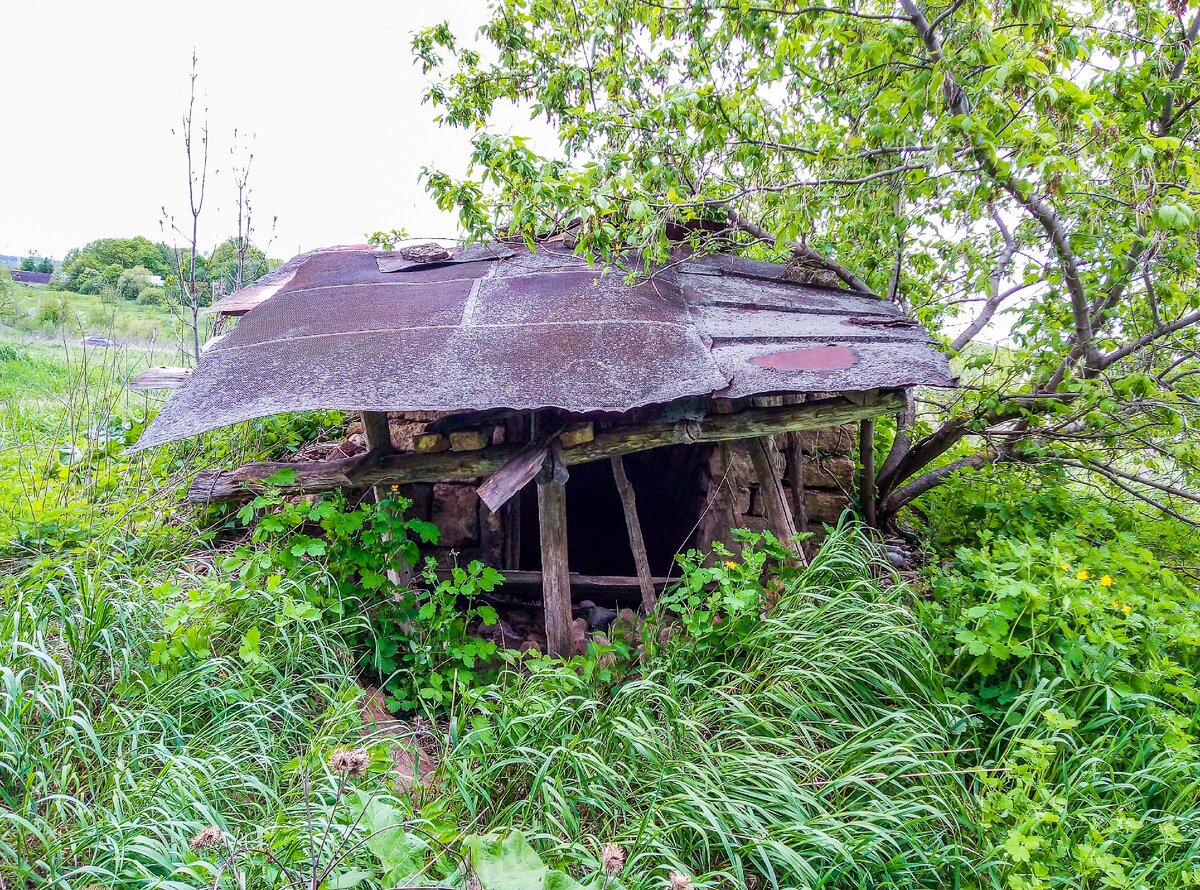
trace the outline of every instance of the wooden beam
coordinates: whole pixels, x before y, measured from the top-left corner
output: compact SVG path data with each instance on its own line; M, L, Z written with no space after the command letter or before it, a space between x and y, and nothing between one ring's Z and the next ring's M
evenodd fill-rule
M522 508L520 497L509 501L502 509L504 525L504 552L502 568L515 571L521 564L522 538ZM515 415L505 420L505 441L514 443L525 441L530 437L530 419L525 415Z
M568 558L568 546L565 483L550 481L538 485L539 528L542 563L544 616L548 655L569 659L573 653L571 593Z
M805 495L805 460L800 433L790 432L786 434L786 471L790 484L792 515L798 532L803 533L809 531Z
M610 459L614 478L621 501L628 532L632 553L640 587L644 612L649 615L656 609L656 595L641 527L636 506L636 496L632 485L627 476L621 455L615 455Z
M865 522L872 528L877 527L876 506L877 489L874 456L874 418L865 418L860 421L859 436L860 463L862 467L860 481L860 493L861 505Z
M635 590L640 590L640 579L636 576L614 575L594 575L569 572L569 580L573 591L582 588ZM543 572L533 570L501 570L501 574L505 577L505 586L534 586L541 587L543 583ZM676 580L665 576L653 576L651 580L658 588ZM449 570L438 569L438 577L449 577Z
M392 452L388 414L384 412L362 411L360 415L368 450L376 453L381 456Z
M425 481L481 479L497 471L520 451L521 445L497 445L471 452L413 453L392 454L381 458L370 455L325 462L273 463L250 464L232 471L208 470L197 474L187 496L190 502L210 502L246 499L261 491L265 480L284 468L296 472L296 482L280 488L289 493L307 493L355 485L398 484ZM563 451L568 466L690 441L707 442L731 441L794 431L806 431L835 426L883 414L894 414L905 406L903 391L882 392L874 405L864 406L839 398L774 407L752 408L731 414L710 414L701 422L681 430L672 422L624 425L596 433L594 440Z
M775 534L785 545L799 549L795 540L796 528L779 476L775 471L771 457L774 447L772 440L766 436L752 440L748 443L750 455L765 507L768 520Z

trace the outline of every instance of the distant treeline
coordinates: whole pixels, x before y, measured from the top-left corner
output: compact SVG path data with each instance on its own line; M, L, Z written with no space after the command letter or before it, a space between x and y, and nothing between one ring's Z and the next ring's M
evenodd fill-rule
M0 255L0 267L16 270L51 273L55 272L55 264L53 260L36 253L32 253L24 258L11 255Z
M179 297L179 277L187 278L191 260L191 250L177 250L166 244L137 236L130 238L102 238L68 252L56 277L59 284L67 290L88 294L100 294L147 304L160 304ZM211 303L213 292L228 293L235 289L238 283L239 243L237 238L230 238L218 244L207 256L200 252L196 258L197 289L202 304ZM247 242L242 249L241 281L248 284L279 265L279 260L269 260L259 248Z

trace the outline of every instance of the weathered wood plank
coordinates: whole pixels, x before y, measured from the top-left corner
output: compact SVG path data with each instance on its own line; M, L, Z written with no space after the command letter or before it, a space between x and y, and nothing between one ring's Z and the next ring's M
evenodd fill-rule
M384 454L389 453L393 450L391 441L388 414L384 412L364 411L360 414L368 450Z
M640 579L635 576L613 575L594 575L569 572L569 578L572 589L611 589L640 590ZM541 586L543 582L543 572L533 570L501 570L506 585L517 586ZM679 580L661 576L652 576L651 580L658 588L671 582ZM438 570L439 578L450 570Z
M547 426L477 489L477 493L491 511L496 511L535 477L549 456L549 443L567 427L565 421L556 421Z
M767 437L760 437L748 443L751 458L762 496L768 520L775 534L785 545L794 546L794 539L797 533L795 523L781 482L775 471L771 456L773 448L772 440Z
M565 485L552 482L537 485L543 582L543 600L548 654L568 659L572 653L572 619L568 547Z
M648 615L655 611L657 599L639 518L637 513L635 492L625 470L622 455L615 455L610 460L616 485L621 501L642 597L644 611Z
M872 528L876 527L876 494L877 490L874 455L874 418L865 418L860 421L859 451L862 468L860 480L860 497L864 520Z
M127 385L130 390L146 390L175 389L182 385L190 376L192 372L191 368L161 366L148 369L139 374Z
M799 433L789 432L786 437L786 473L791 483L790 490L792 498L792 512L797 531L803 533L808 531L808 519L805 501L806 473L808 469L803 451L802 442Z
M352 458L336 461L287 464L273 463L251 464L230 471L204 471L196 476L187 500L198 502L237 500L253 496L264 480L285 467L296 471L296 483L282 487L290 493L314 492L352 485L397 484L437 480L472 480L493 474L518 453L521 445L498 445L470 452L446 452L429 454L397 453L378 460ZM563 451L567 466L679 443L694 434L698 442L715 442L754 438L788 432L815 430L885 414L894 414L905 405L902 391L882 392L874 405L858 405L841 398L774 407L748 409L732 414L712 414L682 434L672 422L622 426L596 433L594 440Z

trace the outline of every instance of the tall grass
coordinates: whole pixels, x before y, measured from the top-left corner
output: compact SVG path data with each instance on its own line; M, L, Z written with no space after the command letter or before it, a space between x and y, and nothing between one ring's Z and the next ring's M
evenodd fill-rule
M967 863L965 819L970 815L963 782L952 765L950 725L957 715L942 699L930 652L904 604L905 588L880 586L875 576L882 568L849 527L835 534L733 657L712 662L697 654L689 639L675 638L641 676L603 695L575 674L554 669L513 676L487 696L481 713L462 715L463 735L442 767L442 788L472 825L493 830L519 829L540 840L546 858L599 870L600 845L617 842L630 852L621 881L630 888L660 886L671 871L711 885L791 887L940 886L952 881Z
M243 834L259 833L299 791L294 760L327 751L357 727L356 695L336 629L296 623L286 633L264 634L265 669L253 671L237 657L237 642L247 629L269 622L275 605L267 594L241 600L227 636L210 656L167 674L147 662L152 643L163 635L165 604L147 594L147 578L67 566L38 579L27 575L4 583L0 632L0 883L7 887L50 886L195 887L195 882L176 876L191 839L202 826L212 823Z

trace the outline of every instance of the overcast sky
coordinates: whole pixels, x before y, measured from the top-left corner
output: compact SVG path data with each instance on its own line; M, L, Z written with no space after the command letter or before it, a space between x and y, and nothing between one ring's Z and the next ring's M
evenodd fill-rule
M198 54L200 101L208 107L210 139L209 201L202 214L200 240L206 250L236 231L236 194L229 165L234 132L254 134L252 184L257 242L270 239L271 217L278 217L270 254L285 258L312 247L362 242L364 232L403 226L416 236L453 236L454 222L435 208L416 178L423 164L461 171L465 164L468 134L437 127L420 99L428 79L411 63L411 32L445 17L460 35L473 36L486 15L486 0L438 0L434 2L216 2L194 3L75 0L6 0L0 13L0 84L4 84L5 114L0 129L0 253L23 255L32 249L60 260L67 250L99 237L143 235L159 240L163 204L178 218L187 216L186 171L178 121L185 109L192 49ZM517 131L538 129L514 113Z

